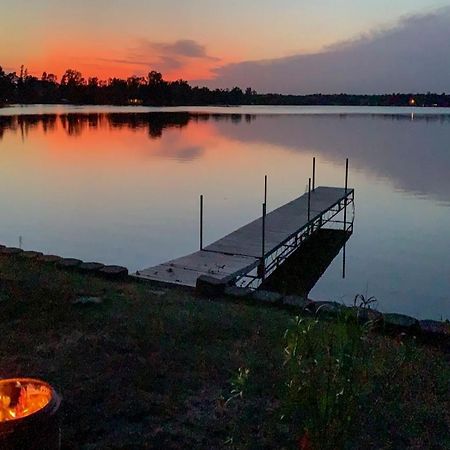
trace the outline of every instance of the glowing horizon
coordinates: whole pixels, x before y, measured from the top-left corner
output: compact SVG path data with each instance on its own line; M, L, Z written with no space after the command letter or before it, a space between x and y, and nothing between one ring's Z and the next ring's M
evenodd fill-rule
M58 81L67 69L79 70L86 79L95 76L103 80L115 77L146 76L152 69L161 72L166 80L183 79L190 81L215 80L222 69L247 61L274 60L291 56L320 52L336 44L394 24L402 17L419 13L424 14L449 3L442 0L397 0L393 6L390 0L371 0L363 3L356 0L344 0L338 9L331 0L321 0L311 4L294 0L284 0L281 4L272 0L253 1L237 6L224 3L213 4L205 0L196 0L181 3L174 0L168 0L163 4L151 1L135 0L126 4L120 0L89 2L85 0L74 3L66 1L46 0L31 3L24 0L4 0L0 22L0 38L3 44L0 50L0 64L6 72L19 71L21 65L28 69L28 73L38 77L44 72L56 74ZM386 7L390 12L389 18L385 16Z

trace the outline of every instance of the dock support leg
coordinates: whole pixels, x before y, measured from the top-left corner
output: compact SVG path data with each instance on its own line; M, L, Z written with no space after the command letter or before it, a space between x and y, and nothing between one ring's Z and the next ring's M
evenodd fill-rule
M267 175L265 175L264 184L264 204L268 205L267 204Z
M262 244L261 265L261 277L264 282L265 279L265 231L266 211L266 203L263 203L262 208Z
M200 195L200 233L199 231L200 237L199 235L200 243L200 250L203 250L203 195Z
M345 279L346 275L346 238L345 234L347 230L347 226L346 222L347 218L347 203L348 183L349 161L347 157L346 159L345 172L345 188L344 209L344 240L345 238L343 249L343 259L342 274L342 278Z
M308 217L308 234L310 234L311 233L310 226L311 205L311 178L309 178L308 185L308 213L307 211Z
M349 166L349 162L348 158L346 158L345 175L345 189L344 208L344 232L346 229L347 207L348 183L348 176Z
M312 189L314 192L315 188L315 179L316 163L316 159L317 158L313 157L313 161L312 176Z
M342 270L343 268L342 277L344 280L346 277L346 243L345 241L343 248L343 265Z

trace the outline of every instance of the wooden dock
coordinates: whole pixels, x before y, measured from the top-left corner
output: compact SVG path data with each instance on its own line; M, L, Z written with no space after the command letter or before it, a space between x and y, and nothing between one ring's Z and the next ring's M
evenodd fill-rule
M332 223L337 224L345 230L352 230L353 220L347 221L347 207L354 202L354 190L350 188L324 187L317 188L274 210L194 253L159 265L138 271L135 276L142 279L177 285L195 287L199 277L204 275L231 285L256 287L288 257L300 246L302 242L320 228ZM343 220L337 220L341 212L344 216Z

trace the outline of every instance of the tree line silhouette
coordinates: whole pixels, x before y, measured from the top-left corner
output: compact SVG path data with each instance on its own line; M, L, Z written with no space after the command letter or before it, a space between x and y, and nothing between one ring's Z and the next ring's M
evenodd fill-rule
M16 72L5 73L0 65L0 105L13 104L54 104L58 103L120 105L175 106L212 105L318 105L367 106L427 106L450 107L450 95L429 92L425 94L399 93L376 95L333 94L287 95L270 93L261 95L249 87L244 90L236 86L231 89L210 89L206 87L190 86L186 80L166 81L160 72L150 71L147 77L130 76L126 79L116 78L101 80L97 77L84 78L79 70L67 69L59 81L55 74L44 72L40 78L29 74L26 68L22 66L18 75Z

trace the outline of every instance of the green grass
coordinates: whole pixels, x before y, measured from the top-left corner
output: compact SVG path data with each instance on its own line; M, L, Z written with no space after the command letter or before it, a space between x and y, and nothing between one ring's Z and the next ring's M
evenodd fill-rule
M63 396L62 413L63 448L154 449L221 449L298 448L300 439L306 434L313 448L353 448L449 448L449 355L440 350L423 346L412 339L403 340L376 335L347 320L333 321L307 319L300 323L288 312L262 306L232 302L226 299L200 299L182 291L153 288L145 284L107 281L74 273L66 273L18 258L0 258L0 376L36 376L51 382ZM73 305L72 301L80 295L100 296L104 301L98 305Z

